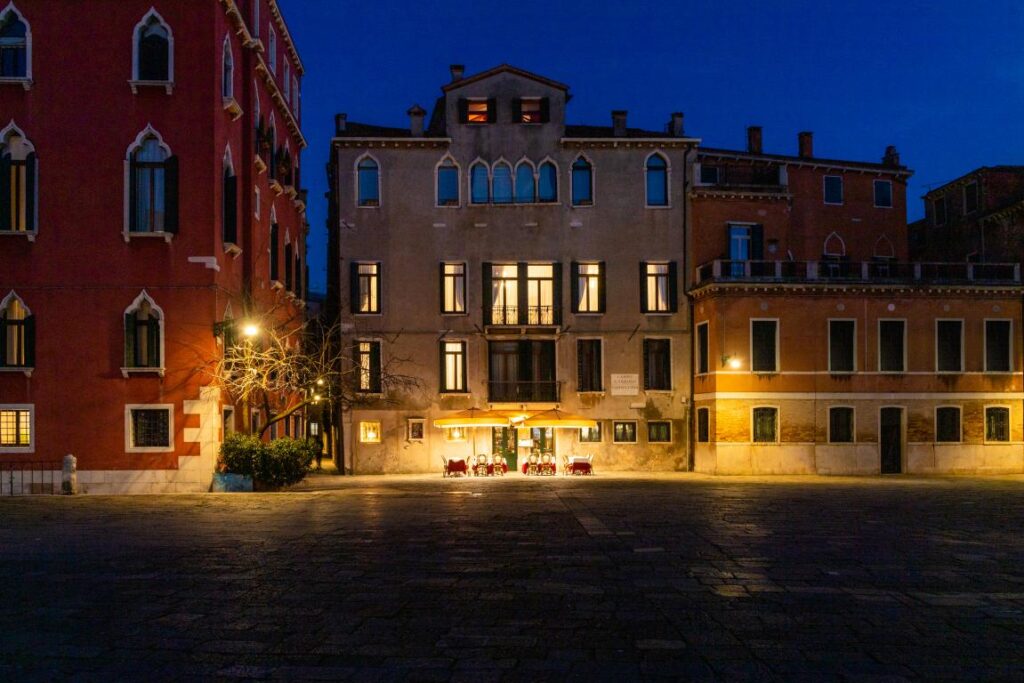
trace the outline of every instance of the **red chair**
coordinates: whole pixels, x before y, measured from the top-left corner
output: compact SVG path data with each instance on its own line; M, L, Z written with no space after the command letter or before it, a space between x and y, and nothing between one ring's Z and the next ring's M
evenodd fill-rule
M465 459L448 459L441 456L444 463L443 476L445 477L464 476L468 475L468 466Z

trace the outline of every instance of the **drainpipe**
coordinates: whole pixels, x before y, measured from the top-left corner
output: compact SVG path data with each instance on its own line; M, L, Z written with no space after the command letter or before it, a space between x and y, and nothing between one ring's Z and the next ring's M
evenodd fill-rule
M687 416L687 471L692 472L695 466L694 421L695 412L694 403L695 392L694 388L695 374L693 364L694 303L691 294L690 280L693 272L691 260L691 245L689 237L689 225L688 216L691 204L689 200L689 170L691 161L695 156L695 151L692 147L685 152L683 168L683 206L684 276L683 280L687 314L687 328L690 334L691 347L690 352L690 369L688 387Z

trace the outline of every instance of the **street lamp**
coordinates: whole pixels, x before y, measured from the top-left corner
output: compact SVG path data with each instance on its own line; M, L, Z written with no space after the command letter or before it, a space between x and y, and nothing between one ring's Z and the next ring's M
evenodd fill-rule
M245 337L252 338L258 335L260 331L259 326L254 323L246 323L242 328L242 332Z

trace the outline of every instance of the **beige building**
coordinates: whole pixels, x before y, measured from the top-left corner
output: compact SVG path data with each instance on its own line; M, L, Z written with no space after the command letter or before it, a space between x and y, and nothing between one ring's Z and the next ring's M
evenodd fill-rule
M682 114L673 114L663 132L628 128L625 112L612 112L612 126L566 125L567 85L505 65L466 78L456 65L429 119L420 107L410 109L407 130L368 125L337 117L331 164L331 226L337 296L357 389L364 400L343 414L345 467L355 473L440 472L443 458L493 452L520 466L532 447L560 455L591 454L598 470L688 470L691 335L683 284L687 218L683 188L698 140L684 136ZM433 420L470 407L505 409L525 414L556 407L598 420L594 430L477 428L476 433L433 427ZM396 386L388 380L397 373L417 378L416 387Z

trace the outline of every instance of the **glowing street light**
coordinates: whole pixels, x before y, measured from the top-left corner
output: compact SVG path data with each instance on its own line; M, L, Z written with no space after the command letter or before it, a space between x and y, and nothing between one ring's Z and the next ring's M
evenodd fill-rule
M254 323L248 323L243 326L242 331L243 335L249 338L252 338L258 335L260 331L259 326Z

